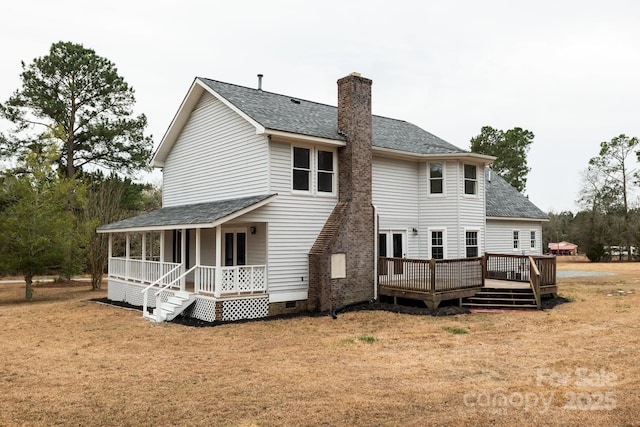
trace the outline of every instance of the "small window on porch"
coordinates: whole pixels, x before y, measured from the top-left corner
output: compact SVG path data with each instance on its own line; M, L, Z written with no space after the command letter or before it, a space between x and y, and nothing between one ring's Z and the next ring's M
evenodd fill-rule
M479 252L478 247L478 231L466 231L465 234L466 258L473 258L478 257Z
M440 231L431 231L431 257L434 259L444 259L444 244L443 231L439 230Z

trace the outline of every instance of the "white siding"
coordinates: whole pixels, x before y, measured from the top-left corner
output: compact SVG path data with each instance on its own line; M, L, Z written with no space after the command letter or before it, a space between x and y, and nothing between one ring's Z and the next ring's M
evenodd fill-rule
M239 220L259 223L264 222L268 228L266 232L268 257L268 271L270 302L307 299L308 290L308 253L336 203L338 197L334 197L291 194L291 144L274 141L270 141L270 159L271 181L270 193L278 193L278 197L268 204L239 218Z
M376 156L373 158L372 173L372 191L373 203L376 207L379 218L379 230L396 230L406 232L407 240L406 245L408 258L414 258L425 256L421 251L419 243L419 229L417 235L411 230L420 226L418 193L419 183L418 163L415 162L384 158Z
M536 221L498 220L493 220L489 218L487 221L486 246L486 252L492 253L511 254L523 254L523 250L526 255L542 255L542 227L541 223ZM519 231L520 237L520 249L516 250L513 247L513 231ZM536 248L530 248L530 231L536 231Z
M235 198L251 195L264 194L268 193L268 141L266 137L255 134L255 128L210 94L204 93L169 154L163 170L163 207Z

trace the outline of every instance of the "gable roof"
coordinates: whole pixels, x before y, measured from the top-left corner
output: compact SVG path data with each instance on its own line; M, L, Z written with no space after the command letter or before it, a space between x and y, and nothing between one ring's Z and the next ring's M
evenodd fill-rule
M256 127L257 133L271 134L280 133L293 137L319 138L327 142L333 142L339 145L345 145L346 137L338 133L337 116L337 107L270 92L222 82L205 78L196 78L190 90L155 153L152 162L152 166L162 166L170 150L193 107L204 91L211 93ZM459 148L409 122L373 115L372 120L372 148L392 153L414 156L466 156L489 164L495 157L473 153Z
M494 171L489 168L485 170L486 192L486 218L528 219L541 220L549 220L548 215L536 206L525 196L517 190Z
M96 232L110 232L156 230L181 228L179 226L193 226L197 225L207 228L211 228L258 208L268 203L278 195L262 195L195 204L167 207L113 223L99 226Z

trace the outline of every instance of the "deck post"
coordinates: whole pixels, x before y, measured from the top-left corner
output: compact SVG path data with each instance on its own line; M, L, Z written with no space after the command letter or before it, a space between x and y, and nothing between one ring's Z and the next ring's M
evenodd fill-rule
M160 262L165 262L164 255L164 242L165 232L163 229L161 232L160 230L160 235L159 244L160 248L159 258Z
M142 232L141 241L141 259L142 261L140 275L141 273L141 278L143 282L146 282L147 278L146 259L146 232Z
M484 289L485 285L485 279L487 278L488 272L487 263L488 265L488 254L486 253L483 254L482 269L482 286Z
M436 283L436 260L432 258L429 261L430 278L429 283L429 290L431 295L432 301L435 299Z

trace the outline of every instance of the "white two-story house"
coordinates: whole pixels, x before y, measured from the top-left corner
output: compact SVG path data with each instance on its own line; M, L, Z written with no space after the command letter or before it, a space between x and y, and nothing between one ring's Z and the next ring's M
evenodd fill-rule
M488 168L494 158L462 150L408 122L371 115L371 81L354 73L338 81L338 107L203 78L195 79L153 157L152 165L163 172L163 200L162 209L97 228L99 232L126 236L123 253L110 253L108 299L153 307L170 300L175 305L190 306L188 315L208 321L253 318L294 311L331 309L355 302L377 298L377 274L392 274L378 271L378 257L429 259L476 258L485 253L542 254L541 223L548 217ZM174 315L168 310L148 315L161 321Z

